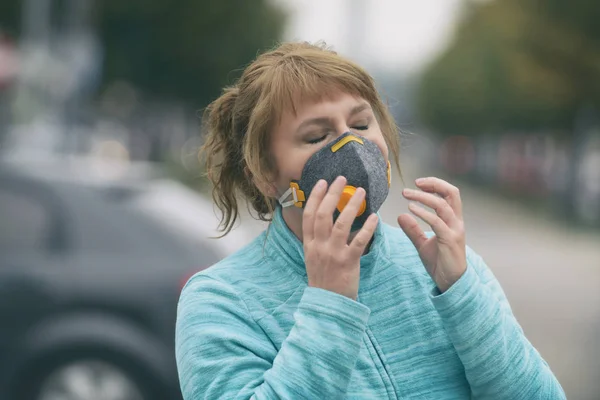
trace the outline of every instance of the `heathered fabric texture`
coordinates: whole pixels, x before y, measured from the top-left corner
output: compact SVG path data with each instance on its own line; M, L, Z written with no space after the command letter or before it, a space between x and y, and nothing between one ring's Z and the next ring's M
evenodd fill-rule
M379 147L373 142L363 137L347 132L312 155L304 166L299 184L300 189L304 191L306 199L308 199L312 189L320 179L325 179L330 185L339 176L347 177L347 184L356 188L361 187L366 190L366 211L354 220L352 227L353 231L360 229L364 224L371 213L376 213L387 198L389 190L387 174L387 163ZM348 136L357 136L363 141L363 145L353 141L349 142L335 152L330 149ZM336 209L334 215L334 220L340 215Z
M503 399L511 400L565 399L564 392L546 363L524 336L497 281L479 256L468 248L468 267L464 275L446 292L440 295L424 268L413 245L400 229L379 223L370 252L361 258L361 277L358 302L326 290L308 287L301 244L284 224L279 208L267 236L263 234L247 247L193 277L184 288L179 303L176 336L176 354L181 387L185 400L214 399Z

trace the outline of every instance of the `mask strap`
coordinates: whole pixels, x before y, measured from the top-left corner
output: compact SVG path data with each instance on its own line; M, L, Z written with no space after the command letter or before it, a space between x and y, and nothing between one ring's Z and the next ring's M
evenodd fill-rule
M290 187L278 200L281 206L284 208L294 205L297 201L297 197L295 188ZM289 197L291 194L293 199L286 202L285 199Z
M279 202L283 208L288 207L293 205L297 207L302 208L303 204L306 200L305 196L303 191L299 189L298 183L292 182L289 189L287 189L285 193L278 199ZM291 195L292 199L288 201L284 200Z

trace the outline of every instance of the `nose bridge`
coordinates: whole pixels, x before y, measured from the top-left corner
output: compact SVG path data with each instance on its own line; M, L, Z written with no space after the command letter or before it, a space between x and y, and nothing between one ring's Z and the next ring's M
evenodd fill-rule
M334 153L338 151L342 148L350 143L354 143L360 145L364 145L364 143L363 139L357 136L352 134L348 134L348 135L344 137L341 139L331 147L331 151Z
M335 118L333 122L334 126L333 126L336 133L337 137L341 136L346 133L351 131L351 129L345 118Z

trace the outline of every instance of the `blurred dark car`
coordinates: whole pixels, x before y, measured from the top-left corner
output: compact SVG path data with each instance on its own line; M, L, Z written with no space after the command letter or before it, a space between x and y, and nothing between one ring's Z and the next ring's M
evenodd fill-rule
M0 399L34 400L138 400L181 399L174 357L174 331L177 301L183 284L195 272L211 265L224 255L219 249L207 243L183 240L183 236L174 234L159 223L160 218L150 218L129 204L144 191L134 185L87 185L25 172L8 164L0 163Z

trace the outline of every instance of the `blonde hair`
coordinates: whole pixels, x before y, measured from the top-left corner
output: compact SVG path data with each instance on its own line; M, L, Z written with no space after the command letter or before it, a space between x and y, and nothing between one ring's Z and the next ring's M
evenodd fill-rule
M257 214L257 219L270 221L277 201L260 192L259 187L266 187L271 183L275 166L270 152L270 132L276 125L284 112L290 110L295 113L299 103L305 100L319 100L334 92L341 92L360 97L369 102L377 119L396 166L399 171L399 131L389 110L377 92L373 78L362 68L321 44L315 45L307 43L285 43L272 50L258 56L244 71L237 83L233 86L225 88L221 96L209 105L204 112L203 121L206 137L201 153L205 158L206 174L212 184L212 198L222 214L219 230L225 235L230 232L239 216L238 196L240 192Z

